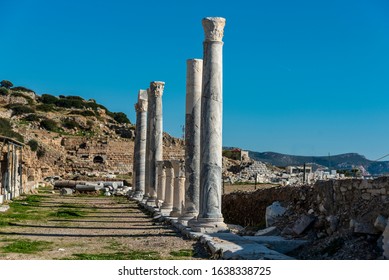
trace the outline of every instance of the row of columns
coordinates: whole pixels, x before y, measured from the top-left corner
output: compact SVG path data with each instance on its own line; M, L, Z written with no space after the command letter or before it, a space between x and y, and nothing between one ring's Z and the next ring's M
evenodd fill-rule
M214 232L227 230L221 213L222 161L222 41L225 22L225 18L204 18L202 22L205 34L205 39L203 45L203 59L187 59L186 93L185 150L185 161L174 160L168 161L162 161L162 98L164 86L164 82L151 82L147 94L147 101L143 90L139 91L138 102L135 106L137 113L136 137L134 151L135 165L134 169L135 179L135 189L134 198L143 202L147 205L158 209L163 216L177 217L178 221L184 225L191 227L194 231L205 232Z

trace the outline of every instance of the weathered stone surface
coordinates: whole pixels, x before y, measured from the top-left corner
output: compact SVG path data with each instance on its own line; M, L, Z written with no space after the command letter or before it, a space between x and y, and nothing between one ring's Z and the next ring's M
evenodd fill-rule
M276 201L266 208L266 212L265 216L266 222L266 227L269 227L273 225L277 218L278 217L284 215L285 211L286 213L286 208L285 208L277 201Z
M0 208L0 212L5 212L9 210L10 208L10 206L8 205L1 205Z
M384 252L383 255L386 259L389 259L389 220L388 218L387 225L383 234L383 248Z
M374 225L369 223L363 222L361 222L355 221L354 228L354 233L367 234L377 234L380 232L373 226Z
M389 220L385 217L381 215L379 215L376 219L374 223L374 227L380 231L383 232L385 229L387 225L387 220Z
M295 223L293 227L293 231L298 235L302 234L313 222L315 219L314 217L307 215L302 215Z
M272 250L274 250L280 253L285 254L286 254L304 245L308 244L308 241L304 240L289 240L284 238L280 236L244 236L244 238L255 242L263 245Z
M174 192L174 170L171 161L165 161L167 160L164 161L166 181L165 182L165 199L160 209L162 215L165 216L169 216L173 208Z
M280 234L280 232L277 228L277 227L272 226L261 230L258 230L255 234L255 236L275 236Z
M69 188L64 188L60 189L60 194L63 195L69 195L73 194L73 189Z

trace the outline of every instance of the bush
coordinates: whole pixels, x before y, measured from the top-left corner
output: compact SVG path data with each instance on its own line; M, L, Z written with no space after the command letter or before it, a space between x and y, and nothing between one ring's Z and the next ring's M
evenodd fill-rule
M40 101L45 104L55 104L58 100L58 98L52 95L48 94L44 94L40 97Z
M96 116L96 113L94 111L86 110L81 111L75 110L74 110L70 112L70 114L74 114L81 115L86 117L91 116Z
M54 110L54 105L52 104L41 104L36 106L36 110L44 112L49 112Z
M13 85L13 83L7 80L3 80L0 82L0 86L6 88L6 89L10 89Z
M79 124L74 120L68 118L63 121L62 126L68 129L70 129L79 128Z
M37 151L38 147L38 142L34 139L32 139L28 141L27 145L31 147L29 148L33 151Z
M40 126L44 129L49 131L58 132L59 130L59 129L56 122L53 120L49 119L45 119L40 122Z
M69 99L65 98L67 99L60 99L56 101L55 105L59 107L68 108L73 108L80 109L84 108L84 102L78 99Z
M31 122L34 121L39 121L40 119L40 117L38 115L34 114L30 114L28 115L24 117L23 116L23 120Z
M12 91L11 95L15 97L21 97L27 100L28 104L31 105L33 104L33 99L30 97L26 95L21 92L16 92Z
M131 123L127 116L122 112L116 112L111 114L113 114L113 116L114 120L121 124L131 124Z
M38 159L42 158L46 153L45 149L43 147L39 146L37 151L37 155Z
M78 96L66 96L65 98L69 100L73 100L84 101L84 99L82 97Z
M4 87L0 87L0 96L7 96L9 93L8 89L7 89Z
M35 113L35 110L32 108L24 105L18 104L10 104L6 106L5 107L12 110L13 111L12 116L16 115L17 116L24 114L31 113Z
M0 118L0 135L18 140L19 142L23 142L23 136L18 133L13 131L10 123L9 120L2 118Z
M16 87L11 88L13 89L11 90L16 91L28 92L35 93L34 91L24 87L20 86Z

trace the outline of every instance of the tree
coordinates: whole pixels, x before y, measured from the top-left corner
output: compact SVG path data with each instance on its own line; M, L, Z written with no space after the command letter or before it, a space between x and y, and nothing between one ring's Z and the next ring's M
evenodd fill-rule
M113 115L114 120L121 124L126 124L124 123L131 124L130 120L127 118L126 114L125 114L122 112L114 112Z
M10 89L12 86L13 88L13 83L7 80L3 80L0 82L0 86L5 88Z

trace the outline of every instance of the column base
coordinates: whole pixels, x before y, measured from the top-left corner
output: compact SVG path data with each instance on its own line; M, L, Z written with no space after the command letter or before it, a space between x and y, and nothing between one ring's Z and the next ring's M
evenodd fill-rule
M195 222L191 223L191 229L196 232L207 233L228 232L229 232L227 225L223 222L223 218L200 218Z
M163 217L164 216L170 216L170 212L171 213L173 209L172 205L167 204L163 204L160 209L160 211Z
M144 195L141 201L143 205L144 203L146 206L146 203L149 198L149 196L145 194Z
M179 221L182 225L187 226L188 226L188 222L191 220L196 220L196 218L198 214L199 213L193 212L191 213L185 213L181 216L178 219L178 223Z
M136 191L132 196L132 198L138 201L142 201L144 196L143 192L139 191Z
M181 216L181 210L176 209L172 208L174 209L170 212L170 217L177 217L177 218Z
M146 205L149 206L153 207L157 207L156 202L157 202L156 198L150 197L149 197L146 202Z

